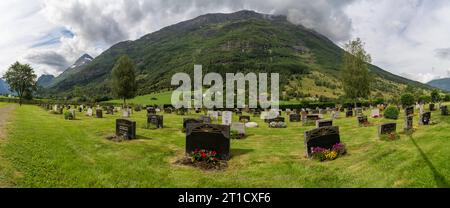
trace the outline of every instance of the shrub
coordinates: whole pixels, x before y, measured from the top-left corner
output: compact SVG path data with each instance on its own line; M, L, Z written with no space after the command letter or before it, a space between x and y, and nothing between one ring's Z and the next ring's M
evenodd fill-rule
M415 99L414 101L414 97L413 95L409 93L406 93L402 95L400 101L402 105L406 107L407 106L409 106L414 105Z
M65 120L73 120L74 119L72 113L68 112L65 112L64 115Z
M390 106L386 108L384 112L384 117L388 119L390 119L397 120L399 115L399 111L397 107L391 106Z

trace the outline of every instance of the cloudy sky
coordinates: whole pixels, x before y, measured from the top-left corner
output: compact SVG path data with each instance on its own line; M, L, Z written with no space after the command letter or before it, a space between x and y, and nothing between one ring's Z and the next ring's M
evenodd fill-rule
M15 60L31 64L39 74L59 74L84 53L96 56L117 42L125 40L133 40L163 27L207 13L223 12L228 13L244 9L253 10L263 13L287 15L290 21L319 31L340 45L353 38L360 37L366 42L367 51L372 55L373 63L393 73L423 82L438 78L450 76L450 1L445 0L293 0L125 0L1 0L0 4L0 77Z

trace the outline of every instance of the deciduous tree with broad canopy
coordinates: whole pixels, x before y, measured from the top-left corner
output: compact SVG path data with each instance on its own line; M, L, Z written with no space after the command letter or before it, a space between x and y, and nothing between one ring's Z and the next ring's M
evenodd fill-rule
M11 65L3 77L9 85L12 90L16 92L19 98L19 105L22 106L22 101L24 97L32 97L33 92L37 90L37 86L36 82L37 76L34 72L33 68L27 64L21 64L18 62L16 62L12 65Z

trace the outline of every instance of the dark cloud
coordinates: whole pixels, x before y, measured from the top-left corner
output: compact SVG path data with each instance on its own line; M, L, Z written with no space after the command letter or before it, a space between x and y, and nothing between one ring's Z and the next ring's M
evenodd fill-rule
M24 59L29 62L30 62L34 65L44 65L49 67L58 71L62 71L66 69L70 66L70 64L65 57L55 52L51 51L41 51L34 53L29 53Z
M125 40L135 38L169 25L207 13L228 12L233 12L245 9L269 14L286 15L290 21L296 24L301 24L309 28L314 29L336 41L343 41L349 39L351 28L351 19L347 17L343 10L352 0L280 0L245 0L241 1L229 0L193 0L189 1L181 0L112 0L105 1L99 0L97 1L74 1L62 4L57 1L48 1L47 4L56 20L71 28L78 35L92 43L101 42L110 45Z
M443 48L439 49L436 49L435 51L435 55L436 57L441 59L450 60L450 48Z

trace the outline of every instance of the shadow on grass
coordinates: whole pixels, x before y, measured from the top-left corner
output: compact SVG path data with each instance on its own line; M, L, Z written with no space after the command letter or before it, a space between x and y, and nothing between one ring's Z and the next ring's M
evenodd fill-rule
M432 163L427 156L416 142L412 136L409 136L409 137L414 145L415 145L423 159L426 163L432 172L433 175L437 185L440 188L448 188L450 187L444 176L441 175Z
M238 157L249 153L255 151L252 149L231 149L231 158L236 157Z
M140 135L136 135L136 140L154 140L151 138Z

